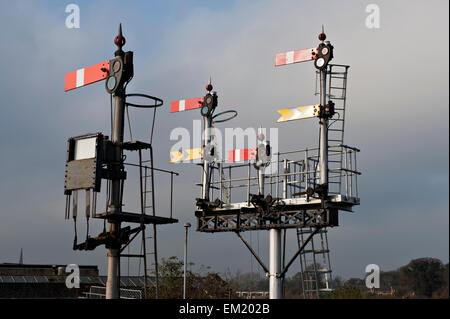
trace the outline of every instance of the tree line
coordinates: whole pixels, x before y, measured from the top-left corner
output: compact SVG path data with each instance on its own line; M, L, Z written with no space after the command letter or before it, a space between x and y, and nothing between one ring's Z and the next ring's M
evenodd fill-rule
M341 276L328 277L328 283L332 291L324 294L320 294L320 298L448 298L449 284L449 264L444 264L441 260L434 258L421 258L412 260L407 264L395 270L380 273L380 289L367 289L364 278L351 278L344 281ZM258 273L226 272L222 274L211 271L210 267L201 266L198 270L194 271L194 264L190 262L187 274L187 296L191 299L221 299L238 298L238 292L249 292L268 291L268 278ZM183 261L174 256L167 259L162 259L159 268L159 298L183 298ZM317 298L317 294L308 290L302 277L305 273L298 272L290 277L286 277L283 281L283 289L285 298L301 298L308 297ZM314 279L320 287L324 287L325 277L321 275ZM149 291L149 298L155 297L155 290L153 286ZM311 270L314 265L309 265L307 270ZM321 268L317 263L316 267Z

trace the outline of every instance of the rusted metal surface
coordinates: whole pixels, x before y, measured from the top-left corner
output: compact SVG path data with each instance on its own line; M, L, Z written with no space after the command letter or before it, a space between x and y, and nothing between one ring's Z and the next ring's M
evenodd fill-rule
M97 167L96 158L88 159L81 160L71 161L66 164L66 169L65 190L74 190L83 189L96 188L98 182L96 176Z

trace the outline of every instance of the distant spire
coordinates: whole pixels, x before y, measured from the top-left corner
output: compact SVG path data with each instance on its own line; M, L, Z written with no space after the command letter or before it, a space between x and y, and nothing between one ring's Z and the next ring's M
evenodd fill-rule
M22 247L20 253L19 264L21 264L22 266L23 262L23 250Z

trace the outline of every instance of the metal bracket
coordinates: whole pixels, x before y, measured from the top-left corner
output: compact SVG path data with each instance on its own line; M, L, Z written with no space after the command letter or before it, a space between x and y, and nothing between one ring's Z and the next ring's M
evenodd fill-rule
M266 267L260 258L249 244L241 235L239 232L236 232L236 234L242 241L252 254L264 270L266 272L266 276L271 276L270 273L269 269Z
M265 199L263 195L250 194L251 198L250 201L254 206L259 214L264 218L271 220L277 219L279 216L279 212L278 214L277 210L273 209L274 204L279 200L278 198L274 198L270 195L266 195Z
M116 180L124 180L127 178L127 174L126 171L116 171L112 169L102 168L102 177L103 179Z
M97 237L87 237L86 241L78 244L74 241L73 250L93 250L97 247L104 244L106 248L117 248L124 244L128 243L130 239L129 240L130 235L134 233L139 231L142 227L139 227L132 229L128 226L122 229L121 228L119 235L114 234L110 232L104 232L100 233Z
M220 199L217 198L214 202L211 202L202 198L196 198L196 203L197 207L198 207L204 211L220 207L224 204L223 203Z
M323 118L328 119L332 117L335 113L335 104L332 100L328 100L330 101L324 106L321 105L320 108L319 118Z

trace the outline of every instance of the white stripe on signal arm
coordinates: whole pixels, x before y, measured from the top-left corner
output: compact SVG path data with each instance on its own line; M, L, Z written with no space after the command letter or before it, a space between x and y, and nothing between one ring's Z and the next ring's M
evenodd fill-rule
M235 150L234 153L234 161L236 162L240 162L241 155L240 157L241 150Z
M228 151L228 162L239 162L255 160L256 158L257 149L255 148L248 148L246 149L237 149Z
M83 68L76 71L76 86L77 88L83 86L84 84L84 68Z
M180 100L179 103L179 111L184 111L185 109L185 100Z
M286 64L289 64L294 63L294 51L288 51L290 52L286 52Z

